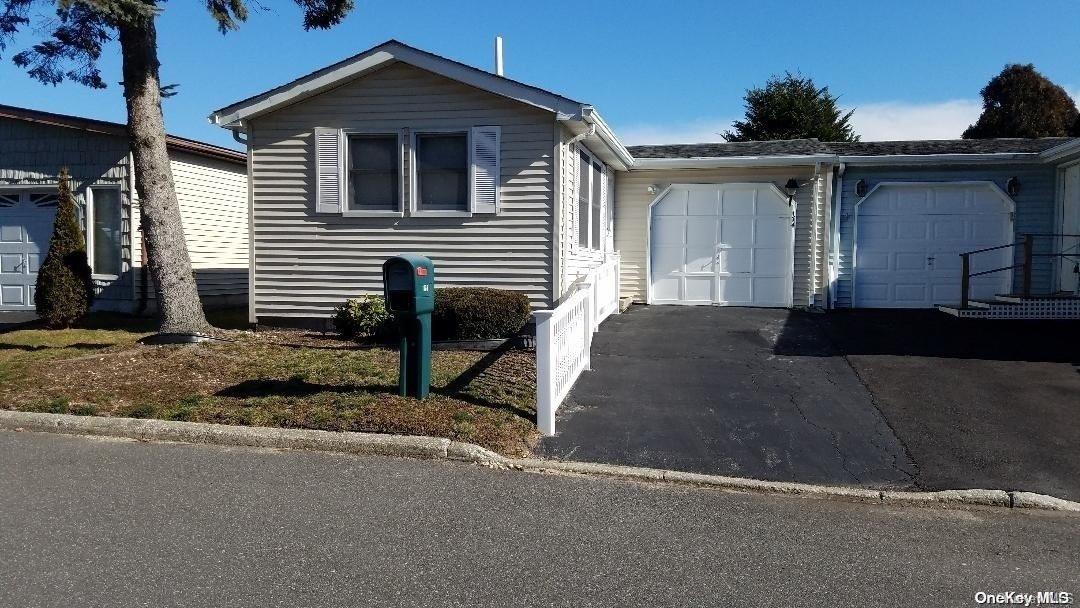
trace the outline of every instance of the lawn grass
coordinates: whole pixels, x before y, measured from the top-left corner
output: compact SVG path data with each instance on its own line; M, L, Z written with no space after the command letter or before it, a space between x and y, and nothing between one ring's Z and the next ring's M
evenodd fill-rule
M28 411L151 418L248 425L429 435L476 443L510 456L527 454L535 439L535 366L533 352L512 350L490 353L467 351L435 351L432 359L432 396L422 401L396 395L398 355L387 348L367 348L311 333L226 331L222 335L230 341L187 346L143 346L136 342L151 330L146 322L114 316L96 316L81 328L62 330L26 329L0 334L0 407Z

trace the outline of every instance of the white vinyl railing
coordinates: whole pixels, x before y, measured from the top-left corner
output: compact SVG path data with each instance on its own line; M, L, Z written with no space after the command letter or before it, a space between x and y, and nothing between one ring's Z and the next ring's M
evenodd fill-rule
M592 336L603 320L619 310L619 254L609 254L605 262L574 285L573 292L554 310L536 311L537 401L537 425L543 435L550 436L555 434L555 413L583 371L590 369L590 355Z

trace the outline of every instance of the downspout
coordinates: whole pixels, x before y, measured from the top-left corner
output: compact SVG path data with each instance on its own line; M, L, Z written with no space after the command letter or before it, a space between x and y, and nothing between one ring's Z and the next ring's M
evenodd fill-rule
M566 143L567 148L587 138L595 135L596 131L596 124L590 124L588 130L571 138Z
M840 243L840 218L842 206L843 179L847 164L840 162L836 170L836 185L833 195L831 225L832 237L830 241L829 288L829 297L828 308L836 308L839 269Z

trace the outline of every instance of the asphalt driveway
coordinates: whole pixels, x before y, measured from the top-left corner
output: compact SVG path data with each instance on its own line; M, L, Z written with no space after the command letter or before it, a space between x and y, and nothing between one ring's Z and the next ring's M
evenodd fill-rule
M636 465L787 481L933 489L980 487L1030 490L1080 500L1080 374L1077 366L1080 324L1067 322L987 323L957 320L932 311L856 311L819 314L769 309L639 306L606 321L594 342L592 371L584 374L559 413L557 437L545 439L538 450L547 457Z
M604 462L776 480L900 487L910 486L916 469L904 446L875 407L872 396L843 357L828 356L833 348L813 318L783 310L703 307L638 306L607 320L594 340L591 371L584 373L560 411L556 437L545 439L539 449L547 457ZM783 350L799 351L797 357L777 354Z

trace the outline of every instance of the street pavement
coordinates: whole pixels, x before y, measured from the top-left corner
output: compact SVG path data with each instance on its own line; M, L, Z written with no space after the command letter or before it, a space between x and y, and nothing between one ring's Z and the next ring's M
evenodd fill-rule
M225 606L229 607L432 606L974 606L976 592L1080 591L1080 516L1004 509L962 510L903 508L801 498L740 494L665 485L484 469L474 465L374 457L154 443L0 431L0 606Z

